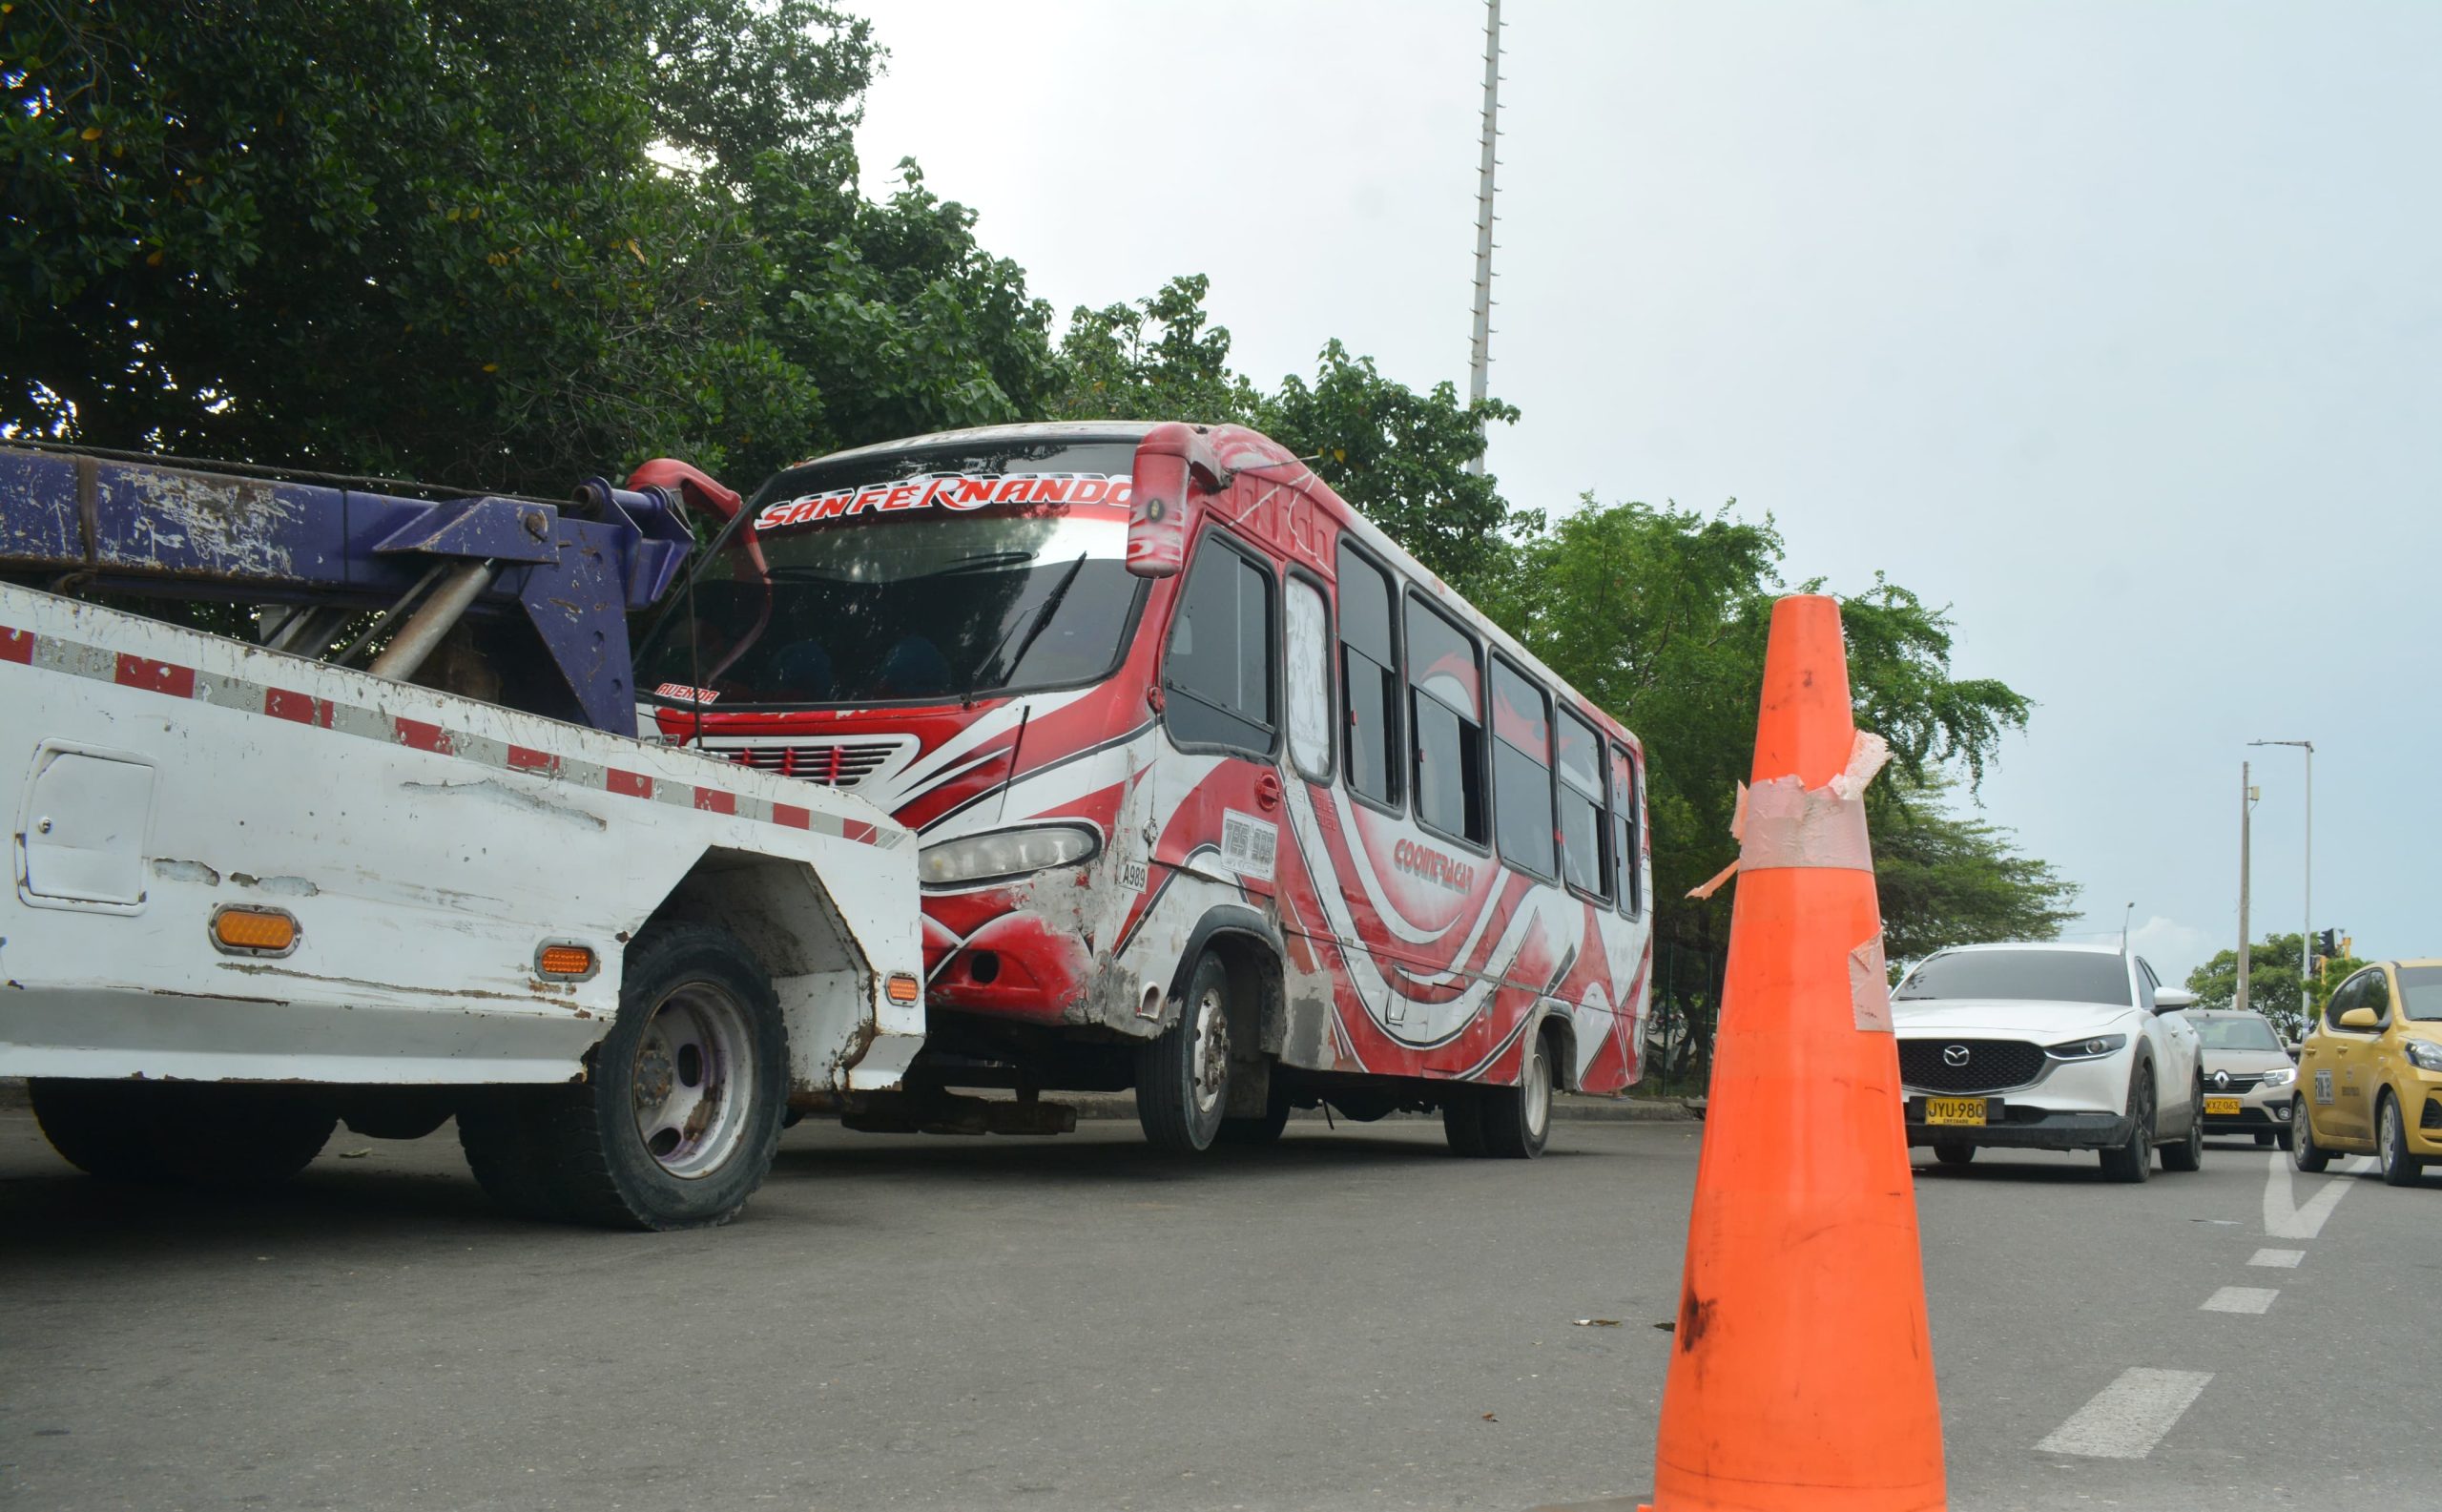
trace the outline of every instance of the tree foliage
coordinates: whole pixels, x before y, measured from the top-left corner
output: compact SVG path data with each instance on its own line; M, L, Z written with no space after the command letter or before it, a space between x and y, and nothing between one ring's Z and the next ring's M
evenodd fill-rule
M1355 356L1335 338L1322 346L1312 380L1292 373L1268 394L1229 366L1230 332L1211 323L1203 304L1210 280L1194 274L1174 279L1149 300L1075 311L1061 347L1068 383L1054 410L1066 418L1176 419L1251 425L1295 452L1335 491L1398 540L1427 568L1465 591L1484 583L1503 562L1501 533L1515 523L1495 478L1469 470L1483 451L1486 425L1516 421L1517 409L1496 399L1463 404L1449 382L1420 392L1383 375L1372 358Z
M1228 328L1213 324L1204 306L1210 279L1200 274L1174 278L1149 299L1073 311L1060 351L1066 365L1066 387L1053 403L1051 413L1066 419L1184 420L1200 424L1254 424L1261 404L1252 383L1229 366L1231 339Z
M1867 805L1887 953L1894 962L1917 959L1946 945L2054 938L2078 916L2075 888L2051 864L2018 852L2013 835L1981 819L1955 812L1950 785L1936 776L1914 787L1897 776L1868 789Z
M0 16L0 159L9 167L0 251L0 425L83 442L558 492L574 477L670 450L743 476L829 446L1036 412L1059 383L1046 306L1025 295L1022 272L976 243L973 212L938 200L909 165L886 199L863 197L847 135L880 57L865 24L815 0L374 0L343 7L300 0L24 0Z
M1771 603L1781 593L1782 539L1773 521L1633 503L1602 506L1588 496L1567 516L1528 527L1480 602L1562 677L1638 732L1646 749L1661 992L1700 1014L1713 1008L1726 955L1728 891L1700 901L1685 895L1736 857L1730 831L1737 784L1749 777ZM1841 599L1856 722L1892 741L1893 768L1870 792L1869 812L1889 948L1896 956L1971 941L2052 937L2072 914L2073 890L2045 864L2018 854L2005 832L1951 812L1947 769L1964 770L1971 792L2008 734L2025 728L2031 704L2000 682L1953 676L1951 614L1878 575L1864 591Z
M2306 978L2305 1011L2300 1005L2300 934L2269 934L2249 946L2249 1008L2269 1018L2287 1040L2301 1039L2308 1012L2320 1013L2338 985L2367 963L2349 957L2325 960L2318 974ZM2199 1007L2224 1009L2234 1006L2238 958L2235 949L2225 949L2189 973L2185 986L2197 995Z

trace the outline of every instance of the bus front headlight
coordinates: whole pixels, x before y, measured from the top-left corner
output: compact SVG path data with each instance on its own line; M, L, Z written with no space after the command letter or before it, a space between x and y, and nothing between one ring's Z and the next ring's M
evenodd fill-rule
M919 880L926 887L947 887L1012 878L1054 867L1081 864L1096 855L1101 839L1095 831L1077 825L1056 824L1004 830L941 841L921 849L919 860Z

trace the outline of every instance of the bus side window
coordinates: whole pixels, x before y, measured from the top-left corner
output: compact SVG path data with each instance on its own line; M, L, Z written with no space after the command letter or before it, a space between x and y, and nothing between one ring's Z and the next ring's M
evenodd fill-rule
M1480 657L1471 637L1413 593L1405 604L1406 655L1413 735L1416 814L1420 822L1450 838L1482 847L1489 842Z
M1621 881L1615 896L1629 918L1643 913L1640 781L1633 757L1616 745L1612 749L1613 781L1614 862Z
M1284 579L1285 697L1289 752L1296 772L1311 782L1327 783L1332 777L1334 744L1332 736L1333 683L1330 666L1328 618L1322 594L1312 581L1293 575Z
M1399 702L1392 609L1394 595L1388 572L1350 549L1344 538L1337 550L1338 600L1347 778L1350 791L1394 808L1401 801L1397 763Z
M1542 689L1497 655L1492 673L1495 818L1499 846L1503 861L1514 868L1547 879L1557 878L1550 705Z
M1173 739L1182 744L1221 747L1268 759L1274 744L1273 650L1273 585L1270 573L1218 534L1208 535L1199 546L1174 610L1162 680L1172 696L1166 700L1166 721Z
M1559 814L1563 878L1569 886L1606 901L1616 897L1611 858L1616 848L1604 795L1607 789L1603 771L1604 746L1600 736L1584 720L1562 709L1558 727Z

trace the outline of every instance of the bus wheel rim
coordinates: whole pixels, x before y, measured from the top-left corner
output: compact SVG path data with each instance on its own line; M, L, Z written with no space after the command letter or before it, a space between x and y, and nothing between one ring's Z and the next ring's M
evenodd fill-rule
M1218 987L1209 987L1197 1002L1191 1051L1192 1093L1198 1115L1209 1115L1224 1094L1229 1048L1227 1020Z
M1552 1102L1552 1077L1547 1049L1539 1039L1529 1056L1526 1076L1526 1111L1529 1129L1539 1134L1547 1127Z

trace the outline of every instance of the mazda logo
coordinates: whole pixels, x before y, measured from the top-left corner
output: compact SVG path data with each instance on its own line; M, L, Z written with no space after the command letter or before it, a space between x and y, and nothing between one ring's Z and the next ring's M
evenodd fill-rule
M2219 1070L2214 1073L2213 1081L2217 1087L2226 1088L2230 1084L2229 1073L2225 1070Z
M1962 1067L1968 1065L1972 1054L1969 1047L1963 1045L1951 1045L1942 1051L1944 1063L1951 1067Z

